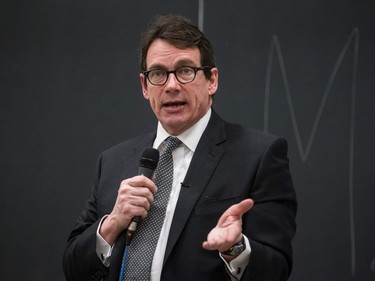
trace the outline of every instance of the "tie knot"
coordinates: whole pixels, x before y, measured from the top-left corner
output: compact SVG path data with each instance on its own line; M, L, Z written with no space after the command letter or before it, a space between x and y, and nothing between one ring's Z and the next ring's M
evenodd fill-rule
M182 143L181 140L180 140L176 137L169 136L165 141L165 149L164 153L170 153Z

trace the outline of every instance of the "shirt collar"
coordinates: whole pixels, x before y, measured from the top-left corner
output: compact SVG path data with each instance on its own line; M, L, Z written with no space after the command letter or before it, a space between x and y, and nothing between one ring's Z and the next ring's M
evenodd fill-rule
M196 148L201 137L208 124L211 114L211 107L204 116L200 120L187 130L181 134L177 136L183 143L187 147L193 152L195 152ZM160 122L158 122L157 130L157 134L153 146L155 148L159 148L162 142L170 135L162 126Z

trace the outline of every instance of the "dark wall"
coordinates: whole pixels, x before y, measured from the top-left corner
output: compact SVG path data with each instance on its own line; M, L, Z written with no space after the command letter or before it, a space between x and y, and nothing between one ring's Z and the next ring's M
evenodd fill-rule
M95 162L101 151L123 140L154 129L157 122L141 94L138 75L138 42L147 22L157 13L181 13L191 18L203 28L215 45L220 81L214 107L226 119L286 137L289 141L291 166L299 202L298 232L294 242L295 264L291 280L299 281L348 280L375 280L375 249L374 164L375 120L373 110L375 103L375 5L373 1L326 0L306 1L265 0L221 1L216 0L168 1L51 1L0 1L0 156L1 254L2 280L64 280L62 269L62 254L68 234L90 193Z

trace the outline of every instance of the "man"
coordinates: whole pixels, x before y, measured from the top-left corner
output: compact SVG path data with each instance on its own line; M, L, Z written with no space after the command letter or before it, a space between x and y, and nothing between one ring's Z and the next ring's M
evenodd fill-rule
M174 15L159 16L149 27L143 37L141 53L141 69L140 80L144 98L148 101L159 122L156 132L130 140L113 147L102 154L98 162L97 176L92 195L70 236L64 255L64 269L67 280L119 280L119 276L125 275L124 280L180 281L187 280L287 280L292 268L292 252L291 241L295 233L296 200L288 165L286 140L223 121L212 108L212 101L218 87L218 70L215 66L212 46L204 34L186 18ZM137 173L139 156L143 148L152 146L162 152L166 145L164 140L170 136L177 137L182 143L173 150L173 183L161 229L156 242L142 241L141 229L136 230L132 244L125 247L125 234L133 218L140 216L145 227L152 218L152 210L159 194L158 175L150 179ZM143 254L137 254L133 243L139 243L141 250L156 247L152 252L152 260L147 269L133 275L134 268L146 264Z

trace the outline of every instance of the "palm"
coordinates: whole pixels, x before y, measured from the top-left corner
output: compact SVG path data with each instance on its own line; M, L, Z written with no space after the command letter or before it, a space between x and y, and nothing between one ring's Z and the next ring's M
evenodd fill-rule
M232 245L241 240L242 234L242 215L251 209L254 203L252 199L247 199L237 204L232 206L223 213L218 222L216 226L210 232L207 237L207 241L203 242L203 247L208 250L218 250L222 252L226 250Z

